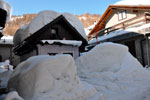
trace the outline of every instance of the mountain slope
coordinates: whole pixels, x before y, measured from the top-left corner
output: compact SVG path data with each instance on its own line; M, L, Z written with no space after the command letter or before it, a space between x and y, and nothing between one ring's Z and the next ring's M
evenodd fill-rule
M6 27L3 33L5 35L12 35L13 36L18 28L19 28L29 23L37 14L25 14L21 16L12 16L12 17L8 23L7 21ZM99 20L101 16L97 14L92 14L94 15L87 13L86 14L78 15L76 15L81 21L83 24L85 28L86 28L94 24L95 22L95 21Z

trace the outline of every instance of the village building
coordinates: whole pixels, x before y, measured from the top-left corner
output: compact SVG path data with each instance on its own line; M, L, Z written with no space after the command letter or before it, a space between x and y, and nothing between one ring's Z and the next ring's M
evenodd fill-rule
M139 3L130 3L129 4L129 0L125 0L128 1L128 2L123 1L117 2L117 3L113 5L109 5L109 7L108 7L99 21L95 26L88 36L88 39L91 39L88 46L86 47L89 49L93 47L97 44L105 42L113 42L123 44L129 47L129 50L132 55L138 59L143 66L147 66L146 65L150 66L150 35L150 4L147 3L143 4L142 1Z
M13 50L13 36L3 36L0 40L0 62L6 62L4 61L9 60L10 64L14 66L15 66L20 62L20 58L18 56L14 55Z
M73 56L75 60L80 54L79 51L84 51L84 47L87 45L87 41L85 37L80 33L79 33L80 23L78 24L77 22L76 26L73 26L73 22L72 24L71 21L75 22L80 20L72 18L74 16L70 14L59 14L55 12L51 11L45 11L47 12L42 11L44 12L39 13L36 18L33 19L30 24L23 29L19 29L16 33L14 37L14 53L19 56L20 56L20 61L23 61L32 56L41 55L48 55L65 54L69 54ZM23 36L28 33L27 32L26 30L34 29L30 27L35 26L34 22L36 22L36 20L43 20L39 18L42 18L45 20L43 17L46 13L47 16L51 16L46 23L46 25L40 26L42 27L36 30L31 34L28 34L31 36ZM67 19L70 18L71 20ZM84 29L85 28L81 29L84 30ZM37 25L36 28L38 27Z
M17 56L13 54L15 53L11 52L13 51L13 36L3 36L3 34L2 34L4 30L6 22L10 19L11 13L10 15L11 11L11 6L7 3L2 1L0 4L0 62L6 62L4 61L9 60L10 64L14 65L15 66L17 65L19 60Z

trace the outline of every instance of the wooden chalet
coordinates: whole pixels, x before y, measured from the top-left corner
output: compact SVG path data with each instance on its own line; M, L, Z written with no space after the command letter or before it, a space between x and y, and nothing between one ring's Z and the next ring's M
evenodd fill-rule
M145 66L147 65L150 66L150 42L149 38L150 32L150 5L110 5L106 10L105 12L99 21L93 29L89 34L88 37L89 39L93 38L97 38L97 40L89 45L88 48L92 48L94 46L98 43L107 42L113 42L123 44L129 47L129 50L131 54L135 57ZM122 32L124 31L125 34L120 34L116 32ZM117 33L118 35L114 35Z
M87 45L87 40L84 38L82 36L68 21L63 15L61 15L55 19L54 20L43 27L30 36L26 38L26 39L16 46L15 46L13 51L14 51L15 54L20 56L21 61L23 61L32 56L39 55L47 54L51 55L60 54L70 54L75 58L77 58L79 55L79 51L83 51L85 46ZM65 41L63 40L68 41L79 41L81 42L81 46L69 44L64 44L60 41ZM50 39L51 40L55 42L52 43L49 43ZM43 42L41 41L45 40L48 42ZM57 41L54 40L59 40Z

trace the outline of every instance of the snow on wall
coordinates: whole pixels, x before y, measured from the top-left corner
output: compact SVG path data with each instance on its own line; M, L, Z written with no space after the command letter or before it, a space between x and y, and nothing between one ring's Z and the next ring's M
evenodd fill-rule
M12 11L12 7L6 2L4 0L0 0L0 8L6 10L7 12L7 22L11 17Z
M76 60L76 62L78 74L81 79L82 80L86 81L91 84L94 85L97 90L101 95L102 98L99 100L122 100L123 97L124 99L125 100L149 100L150 96L149 97L150 91L150 84L149 86L150 80L150 71L147 70L143 68L141 64L128 52L128 48L125 46L119 44L109 43L105 43L97 46L95 48L88 52L83 55Z
M79 19L75 16L71 14L67 13L63 13L61 14L54 11L46 10L48 11L42 11L38 13L38 14L29 24L22 28L17 31L14 37L14 41L13 39L15 45L19 43L24 40L24 39L28 37L43 27L54 20L55 19L61 15L63 15L69 22L81 35L81 36L87 40L86 34L85 33L84 28L82 24ZM20 38L21 38L21 41L17 39Z
M42 43L46 43L46 42L50 44L58 43L70 45L77 46L81 46L82 42L83 41L76 41L72 40L74 41L70 40L42 40L41 39Z
M148 0L122 0L114 4L117 5L138 5L136 6L141 5L150 5L150 1Z
M95 95L96 91L94 87L93 89L93 86L85 82L80 81L77 75L75 63L73 58L69 55L59 55L55 56L41 55L42 56L38 56L32 57L18 65L17 67L12 74L11 78L10 79L8 85L9 90L16 90L21 97L26 100L87 100Z

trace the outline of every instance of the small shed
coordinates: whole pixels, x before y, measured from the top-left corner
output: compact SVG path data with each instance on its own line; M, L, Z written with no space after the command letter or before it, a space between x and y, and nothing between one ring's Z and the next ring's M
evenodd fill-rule
M23 61L32 56L39 55L47 54L49 55L64 54L68 54L72 55L75 59L79 56L79 51L84 51L84 47L87 45L87 41L85 37L80 33L79 33L78 29L74 26L73 25L70 21L74 21L72 20L67 19L70 18L74 15L70 15L70 13L68 18L64 16L67 14L58 14L58 16L45 25L41 28L28 36L24 39L20 39L22 40L18 41L17 37L22 37L17 35L23 34L23 32L26 34L26 29L29 29L29 25L31 27L33 23L34 19L31 22L28 26L26 26L25 30L21 31L18 30L18 34L17 31L14 38L15 39L17 40L14 40L15 47L14 48L14 52L15 54L20 56L20 60ZM35 19L41 18L41 15L40 18L37 14L37 18L36 16ZM55 15L57 15L57 14L56 12ZM52 17L54 15L53 13ZM81 29L84 30L84 29L85 28ZM45 14L44 12L43 14ZM68 14L66 15L68 16Z

